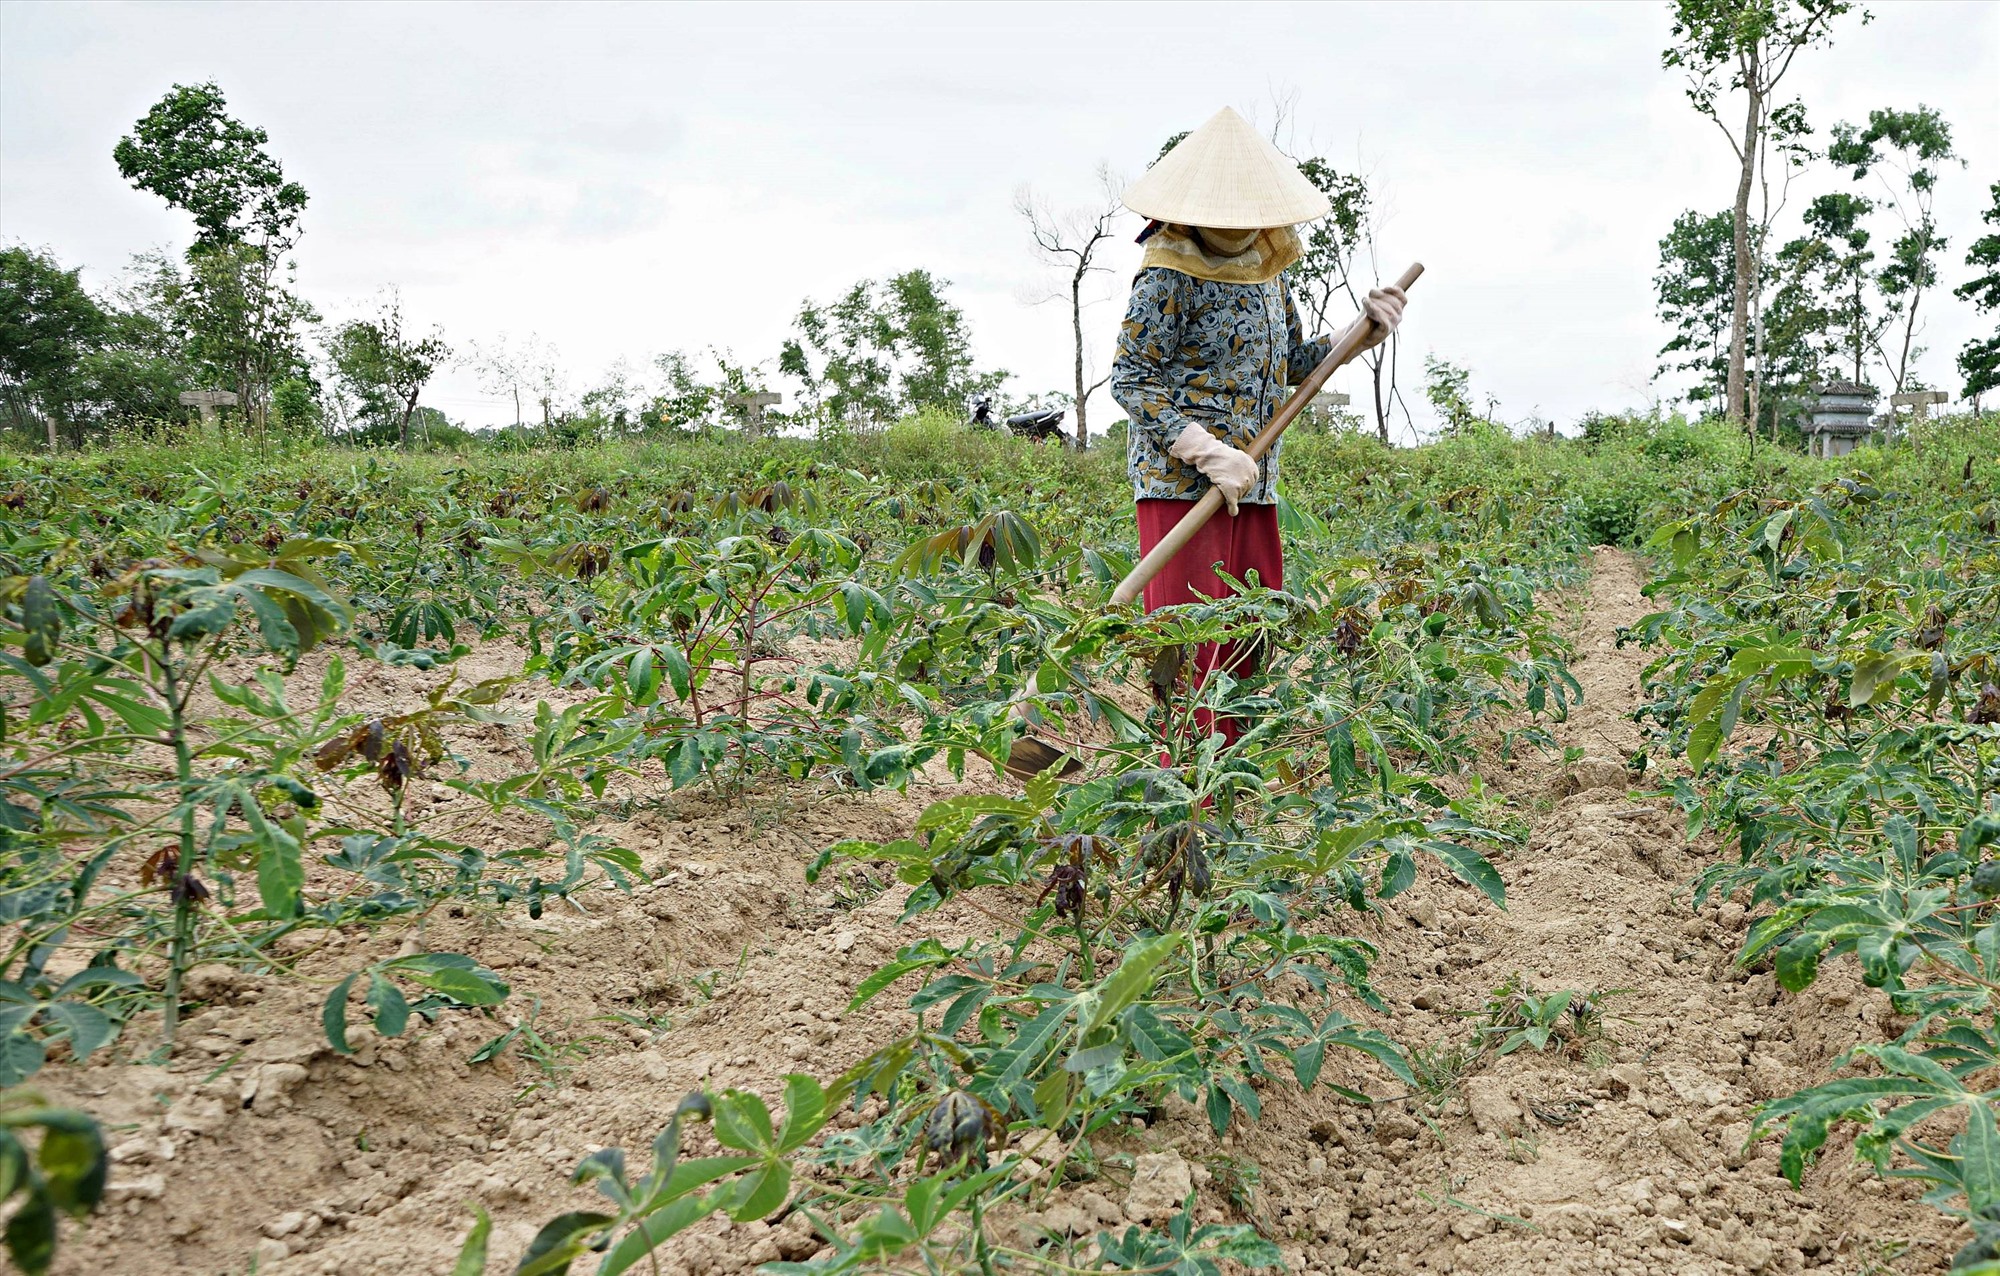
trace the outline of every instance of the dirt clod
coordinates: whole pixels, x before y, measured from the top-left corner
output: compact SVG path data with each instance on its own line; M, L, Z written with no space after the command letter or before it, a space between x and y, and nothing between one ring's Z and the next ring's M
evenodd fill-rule
M1178 1212L1193 1187L1189 1166L1176 1152L1141 1155L1135 1159L1132 1181L1123 1205L1124 1216L1133 1223L1167 1218Z
M1464 1086L1467 1109L1477 1130L1483 1134L1513 1136L1525 1133L1524 1114L1512 1094L1510 1085L1502 1078L1494 1076L1476 1076L1467 1079Z

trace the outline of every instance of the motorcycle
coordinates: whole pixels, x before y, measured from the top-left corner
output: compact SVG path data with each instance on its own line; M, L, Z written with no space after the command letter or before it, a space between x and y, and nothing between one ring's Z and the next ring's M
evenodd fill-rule
M1052 439L1068 444L1070 438L1064 428L1069 409L1059 406L1010 415L1004 418L1004 425L1012 434L1041 441ZM985 395L974 395L968 402L970 425L982 429L999 429L1003 423L991 398Z

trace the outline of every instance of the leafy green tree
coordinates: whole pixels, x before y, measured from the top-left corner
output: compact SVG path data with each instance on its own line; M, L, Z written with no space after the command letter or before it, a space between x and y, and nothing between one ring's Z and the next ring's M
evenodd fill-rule
M1695 379L1687 397L1694 403L1720 408L1725 401L1734 285L1732 215L1723 211L1704 217L1691 211L1683 213L1660 244L1661 266L1654 283L1661 317L1675 334L1661 350L1660 374L1689 374ZM1757 316L1746 358L1752 371L1757 427L1773 434L1790 406L1819 380L1823 361L1820 348L1828 317L1814 289L1817 242L1796 241L1780 250L1775 260L1756 272L1762 290L1752 306Z
M1923 351L1915 344L1920 331L1918 316L1921 299L1938 282L1936 259L1949 245L1938 232L1932 205L1942 166L1956 159L1948 125L1937 110L1921 105L1915 111L1873 110L1865 127L1838 124L1827 156L1833 164L1851 169L1854 181L1887 168L1900 180L1881 177L1888 196L1879 206L1892 210L1903 225L1874 281L1884 304L1884 321L1872 342L1898 392L1907 388L1912 363ZM1893 349L1882 341L1893 332Z
M807 300L796 319L796 336L783 343L778 370L803 382L809 407L827 421L880 423L901 412L958 406L967 395L995 389L1007 378L1004 372L977 372L971 352L969 328L960 309L944 298L948 283L919 268L893 277L883 285L863 279L833 304L823 307Z
M1481 418L1472 404L1468 370L1433 355L1425 358L1425 396L1437 412L1443 424L1442 432L1447 438L1467 433Z
M833 304L823 307L807 300L795 320L797 335L781 347L779 370L802 381L807 404L825 419L840 422L887 420L894 413L893 376L896 336L892 322L877 303L874 281L862 280Z
M1815 287L1812 261L1802 259L1803 249L1795 251L1793 245L1814 242L1799 240L1780 248L1768 277L1771 284L1768 301L1762 303L1755 347L1760 422L1774 434L1781 419L1825 381L1830 364L1828 335L1834 320Z
M1365 178L1341 173L1317 156L1298 161L1301 173L1332 202L1331 213L1304 228L1302 258L1286 273L1307 335L1325 332L1331 317L1337 317L1334 303L1343 298L1356 309L1360 307L1354 275L1355 256L1364 238L1371 204Z
M1356 258L1363 244L1373 247L1377 213L1363 177L1339 172L1318 156L1298 160L1301 173L1330 199L1329 214L1302 228L1303 255L1285 274L1307 336L1321 335L1342 324L1342 302L1358 312L1365 290L1374 285L1356 275ZM1365 351L1359 356L1371 382L1370 400L1380 443L1389 444L1389 410L1398 395L1395 386L1399 338L1395 337Z
M1810 352L1796 344L1807 332L1800 326L1815 314L1802 280L1771 259L1771 234L1788 199L1791 183L1816 157L1810 141L1812 130L1803 104L1796 100L1773 109L1760 136L1757 185L1759 200L1751 237L1755 286L1751 292L1751 348L1756 352L1747 365L1748 418L1760 425L1768 424L1774 441L1779 413L1766 399L1767 389L1782 397L1795 386L1774 384L1772 374L1787 375L1777 365L1796 363L1799 356ZM1771 165L1773 151L1778 159L1779 178L1774 199Z
M579 396L577 417L569 423L572 440L587 438L607 440L627 437L643 428L644 408L639 400L640 388L634 384L632 369L622 358L615 361L599 383Z
M244 420L261 421L268 411L269 388L278 381L304 375L310 365L304 339L307 328L320 320L317 310L290 286L294 268L289 261L279 262L259 245L240 243L190 251L185 279L175 302L183 309L187 335L186 358L210 380L233 384L238 390Z
M178 302L190 319L192 362L234 385L246 420L264 420L270 385L305 369L302 328L317 319L309 305L292 290L286 257L300 235L299 219L309 198L303 187L284 178L281 164L266 150L267 133L228 116L225 97L215 84L175 85L112 150L120 172L135 188L154 194L192 217L196 227Z
M891 310L900 342L907 357L899 375L900 404L907 412L925 408L959 408L969 394L997 388L1007 375L1001 372L978 373L971 352L970 332L962 311L943 298L947 283L918 268L893 277L888 282Z
M274 424L295 434L309 434L318 432L323 427L324 413L319 401L316 384L304 377L292 377L277 383L272 389L271 413Z
M1754 250L1750 199L1767 152L1766 133L1774 118L1773 96L1801 51L1829 42L1832 22L1853 8L1849 0L1672 0L1671 45L1661 54L1664 67L1686 72L1688 101L1722 131L1738 162L1738 180L1731 215L1732 276L1729 332L1722 397L1727 417L1740 424L1746 417L1746 362L1752 327L1751 298L1758 289L1758 256ZM1722 97L1742 93L1744 113L1739 127L1723 122Z
M423 388L452 353L438 328L421 337L406 332L399 299L392 294L383 304L375 319L350 321L335 331L330 351L336 373L361 404L364 414L380 422L394 422L400 446L406 450L410 447L410 426Z
M192 86L176 85L137 122L131 135L121 139L112 152L122 176L139 189L152 193L194 217L198 244L210 247L257 239L267 244L291 246L308 196L302 185L284 180L281 164L265 150L268 133L227 116L222 90L212 82Z
M1957 287L1955 295L1971 302L1979 313L1990 314L2000 310L2000 181L1990 187L1991 202L1981 219L1995 230L1974 241L1967 253L1966 265L1985 272ZM1963 395L1974 402L1976 412L1979 398L1986 392L2000 387L2000 331L1992 336L1972 339L1961 350L1957 359L1958 368L1965 379Z
M661 388L653 397L645 412L646 419L675 431L689 433L698 431L713 423L722 401L723 390L703 380L693 361L683 350L673 350L657 356L653 365L661 377Z
M1664 359L1659 373L1689 373L1696 378L1687 398L1700 405L1725 400L1730 366L1729 345L1734 289L1732 216L1727 211L1705 216L1690 210L1676 218L1667 236L1660 241L1661 266L1655 282L1660 315L1675 334L1660 351Z
M28 417L20 398L41 411L51 452L58 446L58 422L68 420L76 403L88 394L87 356L104 342L111 326L107 316L81 284L78 269L64 270L53 257L21 246L0 250L0 379L4 379L13 412L20 417Z
M1818 339L1827 361L1840 360L1853 383L1863 384L1864 363L1883 326L1873 302L1871 265L1875 257L1865 220L1873 205L1864 197L1841 191L1818 196L1807 208L1803 218L1807 234L1787 244L1780 255L1807 283L1826 318Z
M188 294L178 264L158 252L135 255L128 270L106 295L104 304L114 332L102 348L88 357L101 413L109 419L140 423L176 420L186 413L177 396L192 384L216 382L219 374L192 362L192 318L184 304Z
M732 422L748 431L751 425L746 409L729 401L732 397L766 392L769 388L761 366L738 363L727 351L711 348L708 355L716 368L715 380L706 379L686 352L674 350L655 357L654 367L663 379L642 414L645 421L682 433L698 432ZM767 408L764 420L770 422L775 414Z

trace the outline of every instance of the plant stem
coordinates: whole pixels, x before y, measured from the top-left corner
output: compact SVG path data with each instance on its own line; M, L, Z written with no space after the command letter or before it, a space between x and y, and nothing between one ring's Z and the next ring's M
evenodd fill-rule
M182 884L193 875L195 810L188 800L194 786L191 753L185 726L183 697L179 693L170 649L163 641L157 656L170 717L170 735L175 750L177 782L182 811L175 871L170 888L175 898L173 928L163 1015L163 1045L170 1053L174 1045L178 1024L183 976L191 964L194 950L195 901Z
M994 1276L993 1253L984 1228L983 1201L980 1194L974 1193L970 1203L970 1212L975 1238L975 1258L979 1265L981 1276Z

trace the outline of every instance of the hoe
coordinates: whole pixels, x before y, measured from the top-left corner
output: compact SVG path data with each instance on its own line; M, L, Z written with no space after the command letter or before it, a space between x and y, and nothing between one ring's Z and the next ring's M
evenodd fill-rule
M1357 317L1338 337L1325 357L1283 404L1245 450L1252 458L1261 458L1322 389L1332 373L1355 357L1363 348L1372 322L1365 315ZM1222 493L1212 487L1164 538L1133 567L1110 595L1110 607L1124 607L1135 601L1146 586L1223 506ZM1077 757L1042 740L1024 735L1013 744L1004 768L1018 779L1029 779L1057 765L1065 775L1081 768ZM1423 273L1423 265L1415 262L1395 282L1406 292ZM1017 717L1026 711L1018 703L1015 709Z

